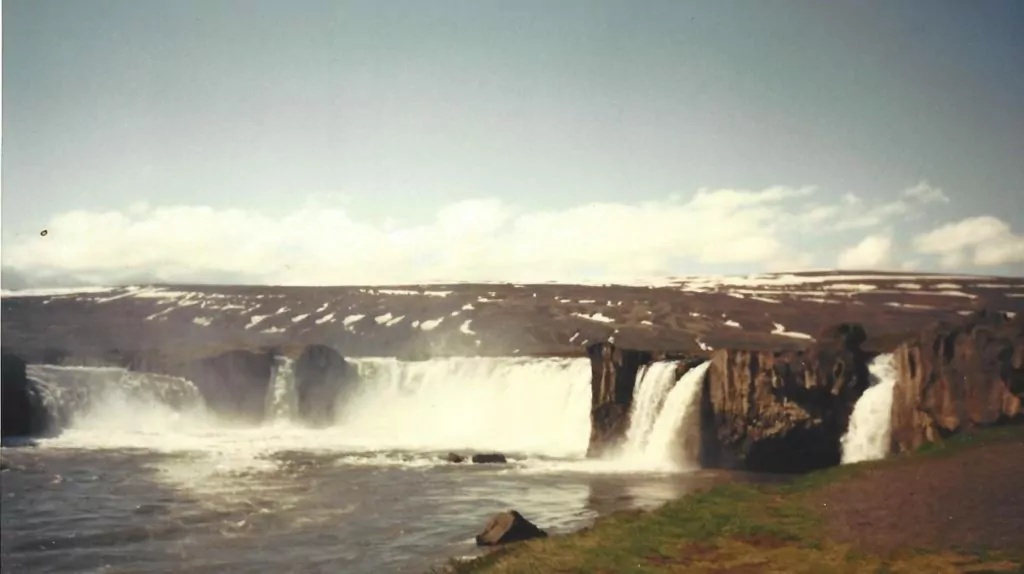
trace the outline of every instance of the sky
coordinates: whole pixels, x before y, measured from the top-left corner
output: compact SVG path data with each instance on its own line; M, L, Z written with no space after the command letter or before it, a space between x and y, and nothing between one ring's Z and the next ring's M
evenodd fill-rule
M4 288L157 282L311 285L464 281L564 281L839 268L1024 276L1024 5L1017 0L837 1L503 1L491 0L293 1L157 0L3 1L2 258Z

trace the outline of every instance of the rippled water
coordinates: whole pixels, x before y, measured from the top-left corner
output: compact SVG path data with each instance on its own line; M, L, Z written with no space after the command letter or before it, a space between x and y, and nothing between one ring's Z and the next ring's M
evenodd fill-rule
M571 531L589 523L596 515L617 509L658 504L722 477L707 473L664 475L604 472L598 463L569 460L523 460L504 466L446 464L436 459L443 453L320 452L305 450L266 450L251 458L229 450L169 452L151 449L54 447L45 443L38 448L3 448L2 560L5 572L421 572L449 557L476 553L472 538L494 512L513 507L552 533Z

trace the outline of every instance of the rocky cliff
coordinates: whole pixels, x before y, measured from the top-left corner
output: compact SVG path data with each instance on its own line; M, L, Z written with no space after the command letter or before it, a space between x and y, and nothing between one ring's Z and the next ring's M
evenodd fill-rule
M25 436L46 434L48 422L45 411L41 406L41 399L36 390L30 384L26 375L26 364L20 357L7 353L2 354L2 378L0 382L2 412L0 414L0 437Z
M649 364L653 357L652 352L622 349L608 343L599 343L586 348L591 362L592 376L591 433L587 456L596 457L615 448L624 437L629 425L630 411L637 373L644 365Z
M1019 316L1012 320L1001 312L980 311L960 324L940 323L922 331L900 345L893 354L898 373L894 390L891 425L892 448L896 452L913 450L925 443L977 427L1023 421L1022 400L1024 396L1024 317Z
M339 397L350 388L352 382L359 376L355 371L335 349L322 345L311 345L302 350L295 362L294 369L296 389L298 395L299 415L304 422L317 426L326 426L335 420L335 410Z
M840 459L840 442L857 399L869 385L868 363L871 356L859 348L866 338L863 328L858 325L841 325L822 334L818 344L803 352L772 352L726 349L714 351L704 385L701 404L701 461L703 466L778 472L803 471L837 464Z

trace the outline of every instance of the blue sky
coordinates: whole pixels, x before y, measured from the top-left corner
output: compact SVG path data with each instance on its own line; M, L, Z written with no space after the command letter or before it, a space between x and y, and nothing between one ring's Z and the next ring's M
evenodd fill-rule
M457 279L556 280L843 267L1024 275L1024 3L1008 1L731 2L421 1L362 2L156 1L4 1L2 251L5 279L36 284L149 280L329 284Z

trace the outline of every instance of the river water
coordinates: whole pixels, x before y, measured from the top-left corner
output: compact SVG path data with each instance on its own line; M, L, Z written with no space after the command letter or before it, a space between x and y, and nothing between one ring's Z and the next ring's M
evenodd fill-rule
M407 363L390 359L355 360L364 385L340 407L336 425L312 429L295 419L294 376L287 361L281 361L267 392L267 421L258 427L233 424L210 413L190 381L113 369L29 365L29 376L42 388L47 407L65 427L59 435L24 446L3 448L0 554L5 572L422 572L450 558L477 554L473 539L492 514L512 507L554 535L589 525L596 516L619 509L655 506L734 475L698 470L691 460L680 459L672 437L689 432L683 419L704 371L698 367L676 384L669 365L653 366L638 377L636 422L624 451L596 461L584 458L589 436L589 362L585 359L508 359L448 359ZM451 464L444 459L450 452L502 451L510 461L501 465Z

